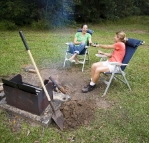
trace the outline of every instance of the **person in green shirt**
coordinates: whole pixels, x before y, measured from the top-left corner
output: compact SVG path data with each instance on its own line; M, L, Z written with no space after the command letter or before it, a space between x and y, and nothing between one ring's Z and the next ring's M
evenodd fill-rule
M92 43L91 36L88 32L87 34L88 26L85 24L84 24L81 26L82 32L77 32L75 35L74 42L69 43L69 51L72 55L72 57L68 60L72 62L73 61L75 61L76 64L80 63L79 62L77 58L77 55L80 54L84 54L86 49L85 50L85 46L86 46L88 42L91 46Z

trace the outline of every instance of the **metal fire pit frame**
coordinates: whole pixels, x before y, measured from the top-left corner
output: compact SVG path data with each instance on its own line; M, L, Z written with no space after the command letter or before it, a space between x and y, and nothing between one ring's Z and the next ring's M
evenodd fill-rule
M22 76L19 74L18 74L10 80L8 81L9 80L2 79L3 83L4 91L6 98L6 103L10 105L20 109L37 115L41 115L42 113L49 104L48 100L42 88L41 90L40 88L30 84L24 83L22 81ZM53 91L52 83L50 82L45 85L45 86L49 94L50 96L51 94L51 99L53 99Z
M46 109L45 109L41 115L36 115L31 113L17 108L7 104L6 99L6 97L4 97L0 102L0 108L5 110L9 113L13 113L11 114L16 115L20 117L33 122L38 125L43 125L41 126L48 127L52 122L52 115L53 113L49 104ZM60 108L61 104L66 101L70 100L70 96L66 94L55 92L53 90L53 102L52 100L55 110L56 108L56 110Z

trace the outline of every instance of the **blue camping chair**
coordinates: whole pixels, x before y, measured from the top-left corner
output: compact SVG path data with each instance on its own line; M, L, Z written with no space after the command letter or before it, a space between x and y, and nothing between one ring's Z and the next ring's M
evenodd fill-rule
M109 78L108 82L105 78L101 77L100 76L100 80L104 82L107 86L102 96L105 96L108 90L113 79L114 77L114 79L118 79L119 80L127 85L130 91L131 91L131 88L127 80L125 75L127 74L124 71L133 55L139 46L145 43L145 42L140 40L129 38L128 39L126 43L126 52L122 62L122 64L121 64L117 62L111 62L111 64L116 65L115 68L114 72L110 73L112 72L104 72L103 74L109 77L108 80ZM100 57L100 61L106 60L107 57L103 55L97 54L95 55L98 57ZM121 75L123 78L123 79L117 76L117 75ZM119 71L117 73L117 69L118 67Z
M88 61L89 63L90 59L89 52L88 47L89 49L89 42L86 47L85 45L85 49L86 49L82 54L81 52L78 56L80 65L81 63L82 65L82 73L84 70L85 62ZM66 60L67 62L72 55L69 50L69 43L66 43L67 47L66 53L65 54L65 58L64 60L63 69L66 65ZM88 28L87 33L89 33L92 37L92 35L94 31L89 29ZM77 33L78 32L82 32L82 29L78 29Z

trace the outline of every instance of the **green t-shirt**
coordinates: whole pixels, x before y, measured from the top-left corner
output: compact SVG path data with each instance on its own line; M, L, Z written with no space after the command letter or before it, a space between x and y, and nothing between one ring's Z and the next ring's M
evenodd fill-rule
M91 37L92 36L88 33L87 33L83 36L82 37L82 32L78 32L75 34L75 38L77 38L77 42L83 42L83 41L87 44L88 41Z

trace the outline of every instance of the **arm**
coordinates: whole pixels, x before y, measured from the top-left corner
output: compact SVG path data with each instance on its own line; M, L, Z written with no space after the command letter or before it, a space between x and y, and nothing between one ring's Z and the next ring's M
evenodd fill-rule
M106 49L114 49L115 48L114 45L103 45L99 44L97 45L96 46L96 47L100 47Z
M110 58L112 55L112 53L104 53L104 55Z
M91 37L89 40L89 45L93 44L92 43Z
M77 42L77 38L75 36L74 40L74 44L77 45L81 43L82 42Z
M96 46L96 47L100 47L106 49L112 49L116 48L112 45L103 45L99 44L97 45ZM106 56L110 58L112 55L112 53L105 53L101 51L98 51L98 53Z
M98 54L104 55L108 57L111 57L112 55L112 53L105 53L101 51L98 51Z

